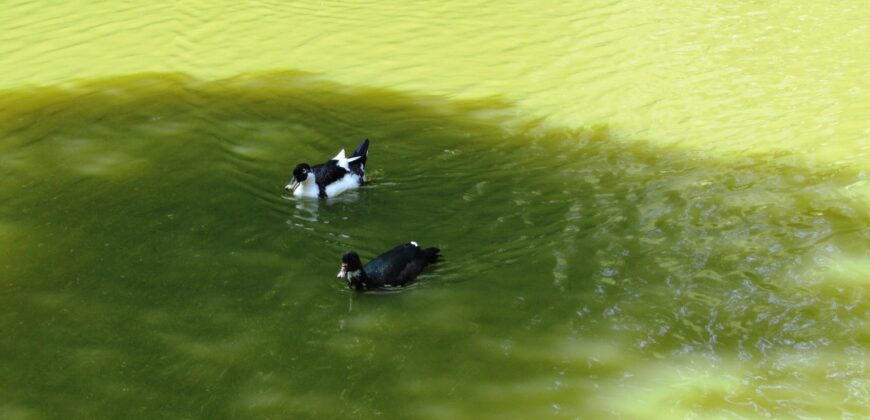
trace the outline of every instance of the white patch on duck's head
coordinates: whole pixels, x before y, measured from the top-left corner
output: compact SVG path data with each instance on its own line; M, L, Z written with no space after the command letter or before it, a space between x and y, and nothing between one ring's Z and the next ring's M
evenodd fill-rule
M361 279L362 275L362 270L358 270L347 273L347 284L348 288L358 290L365 290L367 287L365 279Z
M419 249L419 246L417 242L413 241L412 241L409 243L415 247L418 247Z
M363 270L359 269L353 271L349 271L346 263L342 263L340 270L336 277L340 279L345 278L350 282L354 280L359 277L362 271Z
M353 282L355 280L361 275L362 271L363 270L355 270L357 271L352 271L346 272L347 279L349 282Z
M340 278L345 278L347 282L348 287L353 288L358 279L362 273L362 269L358 269L354 271L348 271L346 265L343 265L342 268L337 277Z

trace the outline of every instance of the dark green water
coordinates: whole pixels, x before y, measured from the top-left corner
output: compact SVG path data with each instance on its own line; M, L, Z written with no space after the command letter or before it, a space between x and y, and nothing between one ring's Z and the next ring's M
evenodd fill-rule
M176 75L145 75L96 81L69 88L31 88L0 94L0 418L392 418L611 417L863 415L870 399L864 362L870 335L864 264L870 239L866 204L846 193L848 186L866 182L867 175L838 169L804 167L795 156L751 156L721 161L612 136L606 128L577 131L540 128L533 122L519 122L509 105L498 101L458 102L336 85L302 74L280 72L207 83ZM353 294L335 279L341 253L355 248L365 260L409 239L441 248L446 258L408 288L387 293ZM364 136L372 140L369 162L371 185L330 202L282 197L292 166L299 162L319 163L343 148L353 149Z

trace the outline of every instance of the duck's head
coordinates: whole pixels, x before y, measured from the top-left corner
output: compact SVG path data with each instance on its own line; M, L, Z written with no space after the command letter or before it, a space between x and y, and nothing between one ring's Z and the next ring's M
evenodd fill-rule
M336 278L347 278L350 282L353 277L357 276L362 269L362 264L358 254L352 250L344 254L341 259L341 268Z
M290 192L294 191L306 180L307 180L312 173L311 167L305 163L300 163L294 168L293 173L293 177L290 183L285 187L285 191Z

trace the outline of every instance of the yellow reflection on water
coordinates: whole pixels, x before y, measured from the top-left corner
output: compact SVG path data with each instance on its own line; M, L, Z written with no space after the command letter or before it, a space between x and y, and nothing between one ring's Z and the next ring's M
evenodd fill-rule
M54 84L76 79L156 71L181 71L207 80L269 69L297 69L321 74L325 78L353 85L370 85L463 98L499 96L519 105L519 115L543 117L558 125L583 126L606 124L627 137L682 144L686 147L740 154L792 150L811 160L863 166L870 162L866 152L870 138L870 71L870 54L863 53L870 42L870 10L864 2L729 2L721 4L683 0L666 4L647 0L562 2L556 1L531 2L479 0L472 2L414 2L388 1L369 4L342 2L302 1L286 3L221 1L60 3L47 7L39 2L8 2L0 19L0 68L3 88L25 84Z

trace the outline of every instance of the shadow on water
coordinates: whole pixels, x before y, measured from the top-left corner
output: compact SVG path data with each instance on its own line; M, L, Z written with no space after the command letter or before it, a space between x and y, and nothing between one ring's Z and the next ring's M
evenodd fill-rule
M0 415L15 418L328 416L339 417L547 416L818 415L860 413L869 402L866 374L867 316L868 182L866 174L835 168L809 168L791 156L745 155L742 161L721 161L611 136L606 127L566 131L515 118L515 110L501 100L456 101L333 84L303 73L267 73L209 82L174 74L149 74L93 81L66 88L36 88L1 92L0 116L0 277L2 281ZM443 248L446 260L399 293L355 295L333 280L341 252L355 248L366 259L409 239ZM302 201L281 195L293 165L301 161L318 164L342 148L351 149L364 137L372 138L369 186L332 201Z

